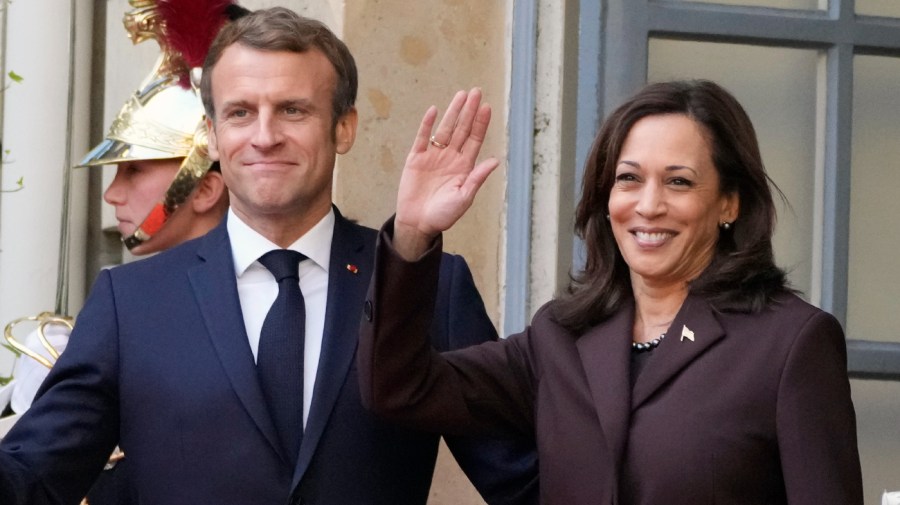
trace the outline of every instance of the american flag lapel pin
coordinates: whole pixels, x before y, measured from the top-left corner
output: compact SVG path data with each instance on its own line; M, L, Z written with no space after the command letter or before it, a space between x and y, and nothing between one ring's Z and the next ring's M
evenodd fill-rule
M354 274L357 274L358 272L358 267L355 265L351 264L347 264L346 267L347 270Z
M682 330L681 337L680 341L684 341L686 339L691 341L692 343L695 339L694 336L694 332L691 330L685 325L684 325Z

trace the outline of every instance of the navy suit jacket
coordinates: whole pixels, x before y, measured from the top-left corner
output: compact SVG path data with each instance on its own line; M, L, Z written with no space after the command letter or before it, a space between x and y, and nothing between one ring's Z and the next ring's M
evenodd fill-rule
M423 504L427 498L439 438L378 420L361 407L355 359L359 321L373 264L376 231L352 223L336 213L322 350L307 425L295 468L288 465L263 398L241 313L230 246L224 221L208 235L148 259L101 272L82 311L67 348L42 387L33 406L0 444L0 504L79 503L117 442L124 450L132 487L139 503L167 505L227 504ZM489 500L503 495L531 502L537 497L536 464L532 441L499 442L468 440L455 443L471 477ZM445 349L462 347L476 342L450 340L449 335L496 335L463 258L447 255L443 261L437 320L432 333L434 346Z

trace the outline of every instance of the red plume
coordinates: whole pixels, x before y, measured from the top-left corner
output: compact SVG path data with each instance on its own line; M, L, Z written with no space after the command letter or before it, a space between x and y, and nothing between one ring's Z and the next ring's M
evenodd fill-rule
M165 25L165 36L170 47L181 54L190 69L202 65L213 39L227 19L225 12L227 7L232 4L232 0L157 0L157 9ZM181 84L189 86L189 76L183 76Z

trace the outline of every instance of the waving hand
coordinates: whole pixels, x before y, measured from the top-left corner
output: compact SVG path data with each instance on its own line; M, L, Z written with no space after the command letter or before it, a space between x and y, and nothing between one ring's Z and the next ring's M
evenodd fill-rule
M500 164L497 159L491 157L476 164L490 120L491 110L489 105L481 103L481 90L475 87L468 92L460 91L456 93L433 135L430 134L437 116L437 109L432 106L425 113L403 170L399 188L395 223L394 246L406 259L417 259L428 247L437 235L451 227L471 205L477 192L488 176Z

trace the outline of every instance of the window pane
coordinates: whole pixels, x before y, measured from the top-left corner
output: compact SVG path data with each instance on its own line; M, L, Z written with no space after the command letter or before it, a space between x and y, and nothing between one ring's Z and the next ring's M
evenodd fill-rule
M785 9L808 10L823 10L828 8L827 0L679 0L682 1L689 1L693 3L704 3L737 6L764 7L769 7ZM896 1L894 0L880 0L885 2ZM879 0L868 0L876 3ZM858 3L863 0L857 0Z
M774 243L778 265L789 270L791 283L816 303L818 293L811 293L814 195L816 167L816 81L819 56L816 51L727 44L650 39L648 77L652 81L688 78L705 78L718 82L734 94L748 112L755 127L768 173L784 193L790 206L783 205L777 195L778 223Z
M857 431L861 461L866 504L880 504L883 490L900 491L900 456L900 392L900 382L851 380L851 387L857 421Z
M900 187L900 142L900 124L897 120L900 115L900 88L896 85L900 77L900 59L874 56L856 56L854 60L854 78L852 140L848 301L847 327L849 338L900 342L900 269L896 255L900 247L900 201L896 190Z
M856 0L855 9L857 14L864 15L891 17L900 17L900 3L896 0Z

